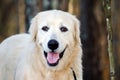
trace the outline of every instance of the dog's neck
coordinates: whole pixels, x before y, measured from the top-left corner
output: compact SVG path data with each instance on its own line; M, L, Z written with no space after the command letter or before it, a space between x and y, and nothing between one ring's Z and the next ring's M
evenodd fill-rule
M34 62L33 64L32 62L33 71L40 74L39 75L39 76L36 77L41 77L37 79L41 79L42 78L44 80L60 80L58 79L63 80L77 80L76 77L75 71L74 71L72 67L71 69L71 64L68 65L64 68L60 70L52 70L47 67L40 61L40 57L39 56L41 55L36 54L38 55L35 54L31 56L34 58L31 58L35 60L36 61L30 60ZM38 52L40 51L35 51ZM42 68L41 66L42 64Z
M64 70L56 71L46 70L46 72L42 71L44 76L43 76L45 80L77 80L76 77L76 75L73 69L72 68L68 68Z
M36 66L35 64L34 66L33 64L33 69L35 70L32 70L36 73L39 73L39 76L35 76L39 78L37 79L48 80L76 80L76 75L73 69L69 66L68 66L65 68L61 70L52 70L46 67L44 66L46 65L44 65L40 62L41 65L43 66L41 67L38 65L37 64L39 64L39 63L36 63Z

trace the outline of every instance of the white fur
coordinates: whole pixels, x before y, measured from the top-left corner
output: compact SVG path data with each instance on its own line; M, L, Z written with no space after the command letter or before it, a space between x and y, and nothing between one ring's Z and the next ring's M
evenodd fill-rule
M82 55L81 42L79 38L80 33L79 30L79 21L72 15L68 13L62 11L56 10L51 10L49 11L41 12L36 15L33 19L29 30L30 34L23 34L15 35L3 41L0 45L0 80L74 80L73 74L71 68L75 71L77 79L78 80L82 80L82 59L81 61ZM44 51L49 52L50 52L50 50L47 45L48 41L52 39L54 39L59 42L59 47L55 50L57 53L61 53L66 47L66 49L62 58L59 62L57 66L52 67L48 65L46 59L44 55ZM61 32L60 28L62 26L64 26L69 30L65 32ZM49 28L49 30L47 31L43 31L42 28L44 26L48 26Z

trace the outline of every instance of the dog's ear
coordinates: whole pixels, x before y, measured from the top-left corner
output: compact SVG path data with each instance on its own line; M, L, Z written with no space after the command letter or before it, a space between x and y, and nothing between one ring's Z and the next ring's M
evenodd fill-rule
M80 21L75 17L73 17L74 23L74 38L76 42L76 44L81 44L80 35Z
M29 32L32 38L32 40L36 40L37 32L37 27L38 29L37 24L37 20L36 15L31 21L31 26L30 24Z

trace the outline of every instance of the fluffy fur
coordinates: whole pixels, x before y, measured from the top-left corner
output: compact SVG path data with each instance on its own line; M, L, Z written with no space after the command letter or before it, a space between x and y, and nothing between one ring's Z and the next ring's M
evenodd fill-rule
M57 10L49 10L51 11L46 11L38 13L32 20L31 25L29 30L30 34L20 34L10 37L3 41L0 45L0 80L74 80L72 69L74 70L77 80L82 80L82 59L81 61L82 55L81 42L79 36L80 35L79 28L79 21L72 15L66 12L61 11ZM47 60L45 57L44 52L45 51L47 52L45 53L50 53L51 50L48 47L48 42L52 39L56 40L59 44L58 48L54 51L59 54L64 50L66 50L65 51L62 58L60 59L58 64L56 66L52 66L48 65ZM67 29L67 31L62 31L61 28L62 27ZM44 26L44 30L43 28Z

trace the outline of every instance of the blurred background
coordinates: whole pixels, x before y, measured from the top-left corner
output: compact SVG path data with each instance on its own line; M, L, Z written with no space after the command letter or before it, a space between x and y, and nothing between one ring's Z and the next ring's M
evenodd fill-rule
M35 16L38 12L47 10L56 9L62 10L70 13L77 16L77 17L81 22L81 26L80 31L81 29L81 35L80 37L82 41L83 55L83 64L84 80L120 80L120 0L0 0L0 42L4 40L6 38L14 34L17 34L27 32L29 28L31 19ZM108 40L109 29L106 27L109 26L111 27L110 34L111 32L110 39L111 43L112 41L111 48L111 53L113 53L112 57L114 58L114 65L113 65L115 68L115 74L110 71L110 63L108 44ZM110 78L112 77L115 77L115 79ZM109 19L108 23L107 20L107 19Z

